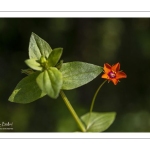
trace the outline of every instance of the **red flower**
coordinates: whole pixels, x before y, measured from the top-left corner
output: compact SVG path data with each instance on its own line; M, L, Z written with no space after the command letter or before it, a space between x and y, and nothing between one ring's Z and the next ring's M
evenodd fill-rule
M107 81L112 81L114 84L115 85L118 83L119 79L123 78L127 78L127 75L123 72L118 70L120 70L120 63L116 63L115 65L111 66L107 63L105 63L104 66L104 75L103 73L102 78L109 80Z

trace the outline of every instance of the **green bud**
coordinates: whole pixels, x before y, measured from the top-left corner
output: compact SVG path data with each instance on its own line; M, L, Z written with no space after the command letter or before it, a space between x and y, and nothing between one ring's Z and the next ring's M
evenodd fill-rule
M41 64L43 64L47 62L46 58L43 56L41 56L40 61Z

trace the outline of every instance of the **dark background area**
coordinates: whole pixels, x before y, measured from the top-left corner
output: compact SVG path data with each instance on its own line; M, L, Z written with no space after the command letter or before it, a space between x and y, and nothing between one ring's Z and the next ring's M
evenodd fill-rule
M113 83L105 84L98 95L94 107L94 111L99 112L107 112L114 111L118 113L113 124L104 132L150 132L150 126L150 61L150 18L0 18L0 123L7 122L13 123L13 132L73 132L79 130L75 122L60 96L54 100L47 96L29 104L20 104L8 102L8 99L18 82L27 75L21 73L21 69L25 69L29 68L25 65L24 60L28 59L28 49L31 32L35 33L49 43L52 48L63 47L64 50L62 58L64 62L75 61L81 61L103 66L104 63L114 64L120 61L121 68L127 75L127 79L123 79L115 87ZM92 98L97 88L104 80L99 76L91 82L79 88L65 92L71 103L79 116L83 115L89 111ZM4 130L0 130L0 132L7 132Z

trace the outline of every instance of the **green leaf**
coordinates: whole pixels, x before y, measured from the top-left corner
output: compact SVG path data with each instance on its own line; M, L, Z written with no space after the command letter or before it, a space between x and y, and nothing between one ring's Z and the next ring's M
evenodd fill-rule
M103 70L103 68L99 66L83 62L77 62L79 61L75 62L63 63L61 68L60 71L62 72L63 78L63 84L62 89L67 90L73 89L81 86L85 84L86 84L91 81L99 75Z
M35 70L42 71L42 67L41 67L40 63L36 62L38 61L34 59L29 59L25 60L25 63L31 68Z
M53 66L52 67L56 65L58 62L62 54L63 50L63 48L55 48L55 50L54 48L48 58L48 62L49 66Z
M102 113L92 112L91 114L89 113L86 114L81 117L81 120L85 123L87 130L87 132L101 132L107 129L114 121L116 114L115 112Z
M22 79L17 85L9 98L9 101L19 103L29 103L34 101L46 95L44 92L42 92L38 85L37 86L36 79L39 74L39 72L35 72L37 73L32 73L32 74Z
M46 57L47 58L48 58L50 53L51 53L52 50L49 44L37 35L34 33L32 33L30 38L29 47L29 58L34 59L35 59L39 60L41 57L42 56Z
M45 72L40 73L36 80L38 85L39 85L40 89L45 93L46 93L52 98L57 98L60 92L60 90L62 86L62 75L60 71L56 68L54 67L50 67L50 69L48 70L43 71Z

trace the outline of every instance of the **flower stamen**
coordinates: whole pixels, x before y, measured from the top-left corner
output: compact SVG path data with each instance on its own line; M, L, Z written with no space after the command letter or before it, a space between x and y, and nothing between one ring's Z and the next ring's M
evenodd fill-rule
M111 78L115 78L116 77L116 73L114 71L110 71L108 74L109 77Z

